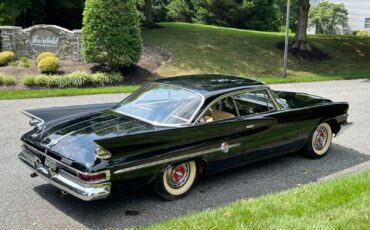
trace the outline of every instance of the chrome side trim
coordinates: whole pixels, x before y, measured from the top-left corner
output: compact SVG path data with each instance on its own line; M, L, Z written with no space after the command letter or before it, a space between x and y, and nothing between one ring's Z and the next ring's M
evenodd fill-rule
M46 180L51 184L60 189L80 199L87 201L102 199L106 198L110 194L111 188L111 182L107 182L96 184L91 184L85 183L63 172L56 172L42 165L40 160L35 156L32 155L25 151L23 151L18 154L19 159L33 171Z
M214 148L206 150L196 152L182 156L173 157L165 159L139 165L126 168L115 171L113 174L121 174L127 172L145 168L159 165L172 162L173 161L175 161L189 159L199 156L218 151L222 151L220 149L220 147L216 148ZM241 143L230 144L229 148L232 148L237 147L241 145Z
M28 111L23 110L19 110L19 112L32 119L36 119L40 121L40 123L36 126L38 127L42 126L45 122L44 120L32 114L27 112Z

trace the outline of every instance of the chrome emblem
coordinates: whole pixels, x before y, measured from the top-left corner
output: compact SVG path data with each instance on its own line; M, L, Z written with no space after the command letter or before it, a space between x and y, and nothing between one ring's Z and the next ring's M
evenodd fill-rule
M57 144L59 141L58 139L53 139L53 141L52 139L48 145L50 146L53 146Z
M227 153L229 151L229 147L230 147L228 143L226 142L225 142L221 144L220 150L225 153Z

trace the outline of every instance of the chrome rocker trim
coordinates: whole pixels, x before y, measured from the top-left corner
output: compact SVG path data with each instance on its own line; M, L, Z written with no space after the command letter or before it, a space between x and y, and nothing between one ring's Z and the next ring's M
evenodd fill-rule
M58 172L53 171L42 165L41 161L36 157L25 151L23 151L18 154L19 159L25 164L33 171L46 180L51 184L60 189L82 200L87 201L102 199L106 198L110 194L111 188L111 183L109 182L101 183L97 184L85 183L73 177L62 171Z

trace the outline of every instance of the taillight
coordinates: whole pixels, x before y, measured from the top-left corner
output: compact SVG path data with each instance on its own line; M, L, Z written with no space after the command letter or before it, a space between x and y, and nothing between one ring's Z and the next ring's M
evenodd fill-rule
M102 173L88 174L86 174L78 173L78 177L82 180L88 182L100 182L105 181L107 180L107 176L105 172Z
M111 153L105 149L99 146L97 146L95 150L95 154L97 158L103 159L107 159L111 158Z

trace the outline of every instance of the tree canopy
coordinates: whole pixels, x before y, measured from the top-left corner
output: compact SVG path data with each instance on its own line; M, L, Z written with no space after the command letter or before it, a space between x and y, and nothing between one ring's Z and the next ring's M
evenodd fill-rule
M323 1L316 5L317 6L312 6L309 12L309 25L316 26L316 33L328 34L331 33L336 33L335 28L336 26L346 24L347 22L347 17L348 13L343 3L339 4L331 3Z
M284 22L286 0L136 0L136 6L139 11L142 25L151 25L156 22L169 21L193 22L246 29L273 31L279 31ZM0 7L0 23L10 25L14 25L26 27L36 24L54 24L71 29L79 29L82 25L82 12L85 4L85 0L55 0L51 1L45 0L2 0ZM294 8L297 8L297 0L292 0L291 28L294 32L297 17Z

